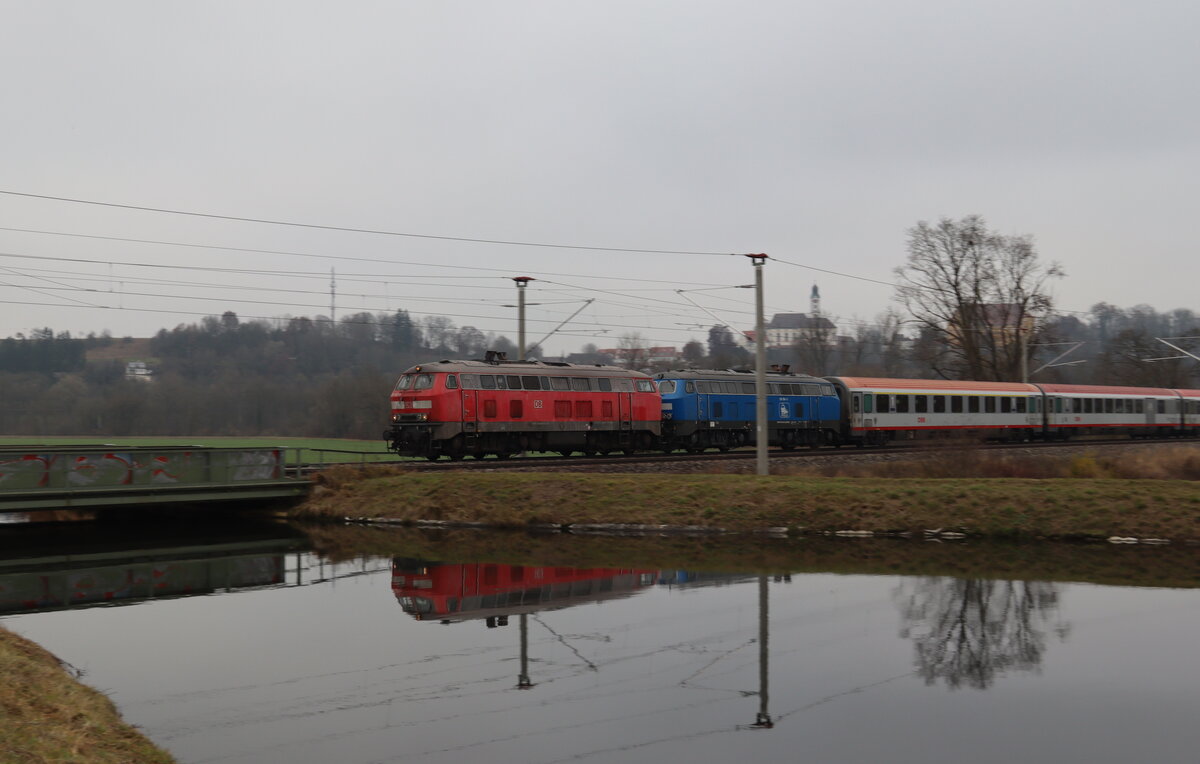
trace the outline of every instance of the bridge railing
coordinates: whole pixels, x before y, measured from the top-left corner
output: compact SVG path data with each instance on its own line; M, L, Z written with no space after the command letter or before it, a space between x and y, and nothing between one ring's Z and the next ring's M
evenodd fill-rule
M297 477L288 468L286 448L141 447L137 448L68 447L61 448L0 449L0 491L63 490L115 488L134 486L213 485L234 485L278 481Z

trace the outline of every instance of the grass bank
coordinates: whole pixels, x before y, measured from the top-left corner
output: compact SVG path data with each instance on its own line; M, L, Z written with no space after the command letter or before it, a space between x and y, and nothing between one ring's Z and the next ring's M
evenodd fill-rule
M140 764L144 762L174 762L172 757L156 747L133 727L122 721L113 703L103 694L76 681L52 654L35 644L0 627L0 690L0 761L15 764L26 762L94 762L100 764Z
M808 532L848 530L896 532L942 529L995 537L1088 537L1130 536L1143 538L1200 539L1200 485L1191 480L961 478L939 479L839 478L788 475L780 476L581 473L389 473L379 468L362 472L346 469L323 472L308 501L293 510L298 518L390 518L407 522L434 520L517 528L540 524L634 524L717 527L740 532L779 526Z

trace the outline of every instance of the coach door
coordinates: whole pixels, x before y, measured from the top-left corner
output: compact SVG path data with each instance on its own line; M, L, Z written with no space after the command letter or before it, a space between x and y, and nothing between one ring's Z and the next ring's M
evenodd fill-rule
M632 419L633 415L633 393L617 393L619 413L619 427L622 432L628 432L632 431L633 425Z
M462 390L462 404L463 426L464 431L471 432L476 431L477 412L476 409L476 391L472 390Z

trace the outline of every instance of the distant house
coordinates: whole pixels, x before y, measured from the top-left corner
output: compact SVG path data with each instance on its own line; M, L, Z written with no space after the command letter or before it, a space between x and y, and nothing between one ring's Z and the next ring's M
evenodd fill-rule
M146 363L142 361L130 361L126 363L124 375L126 379L147 382L153 381L153 371L147 367Z
M829 343L833 343L835 339L836 325L828 319L819 315L810 315L803 313L776 313L766 326L766 347L771 348L789 348L802 338L822 338ZM754 330L745 333L752 343L755 337Z

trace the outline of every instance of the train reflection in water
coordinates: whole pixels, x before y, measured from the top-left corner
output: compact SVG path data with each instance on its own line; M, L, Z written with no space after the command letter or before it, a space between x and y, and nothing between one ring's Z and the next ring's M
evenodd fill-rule
M392 570L392 589L403 610L418 620L437 620L444 624L483 619L489 628L507 625L508 616L562 608L577 604L631 596L656 585L677 586L718 585L751 580L752 576L655 569L542 567L487 563L449 563L395 558Z

